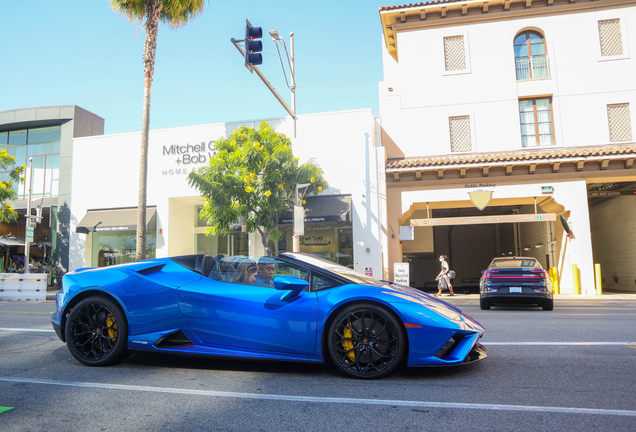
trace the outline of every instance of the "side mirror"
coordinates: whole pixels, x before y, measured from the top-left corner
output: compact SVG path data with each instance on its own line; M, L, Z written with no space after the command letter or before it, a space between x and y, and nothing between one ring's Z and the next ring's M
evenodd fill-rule
M288 276L278 276L273 279L274 286L277 290L290 291L297 293L301 292L309 286L308 282L302 279L294 277Z
M485 274L486 270L482 270L481 273L482 275Z

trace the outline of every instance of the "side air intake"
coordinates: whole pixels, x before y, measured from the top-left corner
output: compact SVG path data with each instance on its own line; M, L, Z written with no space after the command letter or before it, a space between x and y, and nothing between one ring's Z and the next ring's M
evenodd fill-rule
M181 330L177 330L162 337L155 342L154 345L157 348L166 348L189 347L194 346L194 344Z

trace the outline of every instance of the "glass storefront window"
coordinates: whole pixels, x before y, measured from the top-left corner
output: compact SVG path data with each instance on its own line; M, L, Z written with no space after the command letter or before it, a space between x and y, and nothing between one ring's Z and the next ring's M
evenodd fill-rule
M196 254L206 254L210 256L215 256L219 254L224 254L230 256L244 256L249 254L249 243L248 234L243 232L236 232L226 236L219 237L217 236L207 236L203 233L196 234L195 245Z
M353 239L351 222L342 221L337 222L305 223L304 233L306 234L300 238L300 252L312 254L347 267L353 268ZM279 230L284 234L278 243L278 249L275 254L287 252L292 252L293 248L292 226L279 226Z
M130 229L129 231L111 232L112 231L98 232L93 232L92 237L92 261L91 266L96 267L103 267L127 263L135 261L136 255L136 231ZM156 257L156 231L147 231L147 248L146 252L148 260Z
M248 254L249 248L249 243L248 234L244 232L240 232L240 224L237 223L234 227L238 230L233 232L228 236L208 236L204 233L197 233L195 236L195 254L206 254L211 256L215 256L219 254L224 254L230 256L244 256ZM199 216L204 206L197 205L195 209L196 218L195 223L195 228L200 228L208 226L206 221Z

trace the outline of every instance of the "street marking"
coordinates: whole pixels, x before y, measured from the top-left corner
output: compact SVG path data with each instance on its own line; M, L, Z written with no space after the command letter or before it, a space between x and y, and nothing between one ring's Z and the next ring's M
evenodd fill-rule
M12 407L6 407L0 406L0 414L10 410L15 409Z
M486 347L494 345L506 345L529 346L557 346L561 345L574 346L630 346L631 343L627 342L492 342L480 341Z
M25 332L55 332L54 330L42 329L30 329L12 328L0 328L0 331L6 331Z
M482 404L398 400L364 399L325 397L299 396L268 394L261 394L215 391L158 387L139 386L111 384L35 379L0 377L0 381L87 388L131 391L219 397L232 398L314 403L351 404L438 408L467 409L501 411L510 411L597 415L622 416L636 417L636 411L624 410L596 409L561 407L552 407L513 405Z
M48 312L44 313L40 312L20 312L4 311L0 311L0 314L17 314L36 315L52 315L55 313L53 312Z

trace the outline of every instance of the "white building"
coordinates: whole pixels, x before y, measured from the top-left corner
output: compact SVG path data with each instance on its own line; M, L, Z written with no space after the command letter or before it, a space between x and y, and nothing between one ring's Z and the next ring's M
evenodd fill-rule
M438 269L437 255L447 254L457 274L456 285L473 285L493 257L507 254L538 257L545 267L558 267L562 292L573 293L577 275L584 295L595 293L594 263L601 263L604 288L636 292L636 247L636 220L634 146L636 91L636 61L630 53L636 48L636 1L514 0L474 1L447 0L379 8L384 36L384 80L379 83L380 115L387 157L388 243L390 271L394 262L411 261L411 285L422 287L434 279ZM482 211L475 207L469 193L478 191L493 198ZM415 240L399 241L398 226L415 225ZM496 223L496 216L514 216L515 223ZM573 236L565 235L560 216L566 219ZM471 220L448 221L448 217L467 217Z
M297 138L293 138L293 123L290 117L269 119L269 123L292 139L294 155L303 162L313 157L323 170L330 187L319 196L307 199L306 222L301 251L315 253L346 265L382 276L381 268L386 267L386 241L382 233L382 222L386 217L384 166L386 158L375 131L379 129L371 109L298 116ZM134 260L138 196L138 174L141 132L74 139L73 145L71 221L72 225L70 269L108 265ZM259 121L222 123L150 131L147 206L149 256L163 257L200 253L242 255L264 255L259 235L236 232L226 238L205 237L206 225L197 215L202 203L199 193L188 185L188 173L207 163L215 140L229 135L240 126L259 127ZM272 247L276 252L292 251L291 227L289 223L280 227L287 235Z

